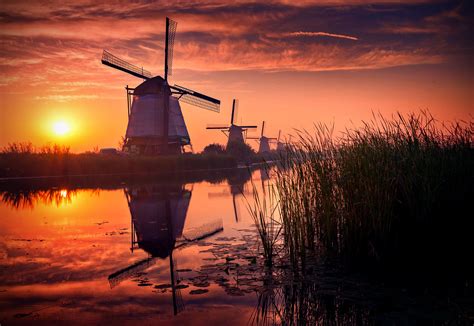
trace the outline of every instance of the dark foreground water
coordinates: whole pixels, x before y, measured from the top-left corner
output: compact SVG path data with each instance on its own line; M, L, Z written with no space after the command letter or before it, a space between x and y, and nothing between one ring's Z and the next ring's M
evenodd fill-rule
M427 292L412 292L403 288L391 288L355 277L344 276L328 267L315 265L307 279L295 279L284 265L269 271L262 267L256 233L241 192L250 196L249 173L245 171L229 179L214 183L147 182L95 189L54 188L31 191L1 191L0 212L0 325L25 324L112 324L223 325L278 324L292 321L301 325L330 324L348 325L361 324L439 324L472 325L472 300L457 294L449 297ZM252 177L260 191L262 178L266 181L266 174L256 171Z

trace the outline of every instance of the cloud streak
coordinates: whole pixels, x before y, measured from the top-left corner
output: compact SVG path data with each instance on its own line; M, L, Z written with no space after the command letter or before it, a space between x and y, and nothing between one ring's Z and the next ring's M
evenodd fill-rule
M325 32L307 32L299 31L297 32L291 32L287 34L288 36L301 37L322 37L320 36L327 37L338 38L342 39L346 39L355 41L360 40L356 37L340 34L331 33Z

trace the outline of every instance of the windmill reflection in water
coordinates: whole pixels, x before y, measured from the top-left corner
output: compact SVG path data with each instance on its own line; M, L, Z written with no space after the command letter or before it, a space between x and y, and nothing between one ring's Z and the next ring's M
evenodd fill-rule
M173 257L174 250L183 248L198 240L204 239L223 231L222 220L218 219L204 224L199 227L186 229L184 227L189 204L191 199L192 189L188 189L183 185L160 184L126 188L124 189L131 215L131 250L141 249L148 253L149 257L111 274L108 278L111 288L117 286L123 281L134 276L138 275L156 263L157 259L169 259L170 281L172 293L173 309L175 315L184 309L184 305L180 291L176 284L179 277L177 273L177 265Z
M236 197L242 195L245 191L245 184L250 181L251 177L251 172L247 169L237 169L232 175L227 178L227 182L229 186L229 191L214 191L208 193L208 198L212 198L227 197L232 196L232 200L234 216L237 223L239 222L240 208Z

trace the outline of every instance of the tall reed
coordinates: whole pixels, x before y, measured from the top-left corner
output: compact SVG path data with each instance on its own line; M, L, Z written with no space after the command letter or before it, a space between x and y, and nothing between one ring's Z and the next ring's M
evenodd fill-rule
M255 183L251 178L252 194L253 199L248 199L243 191L242 193L246 202L248 210L255 224L263 249L264 260L267 267L272 267L274 255L276 254L276 246L279 241L282 228L282 226L278 218L278 199L274 186L262 181L262 193L261 195Z
M314 134L298 131L298 140L284 152L282 168L278 170L276 181L285 248L294 268L305 268L308 257L336 258L350 266L377 267L399 271L411 267L424 267L417 270L435 269L437 273L452 272L468 275L467 263L470 257L472 221L470 214L470 201L473 197L474 145L474 122L458 122L448 126L442 125L425 112L404 116L400 114L389 120L379 116L357 129L347 130L339 137L334 136L332 127L317 124Z

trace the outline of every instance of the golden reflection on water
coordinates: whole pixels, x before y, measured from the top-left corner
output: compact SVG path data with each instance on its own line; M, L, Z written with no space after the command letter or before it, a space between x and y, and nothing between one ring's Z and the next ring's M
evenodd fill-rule
M62 198L66 198L68 197L68 193L67 189L64 189L60 190L60 195Z
M247 211L242 194L251 198L253 186L249 182L249 176L242 173L220 182L137 184L124 185L113 189L76 189L66 187L21 191L0 191L0 324L105 324L228 325L285 323L292 324L332 324L336 319L342 324L366 324L373 319L373 312L381 296L407 305L398 310L415 311L412 305L421 299L404 298L404 290L391 293L356 279L337 276L335 270L314 264L307 279L298 279L284 264L272 270L263 268L262 259L258 258L259 247L253 222ZM252 176L258 192L264 192L264 183L272 180L265 172L258 171ZM426 321L431 311L426 311L422 300L420 315Z
M57 207L71 203L73 198L77 195L75 190L60 189L49 189L47 190L28 191L24 191L12 192L6 191L1 194L1 201L6 204L13 208L18 209L27 209L25 208L33 209L37 205L41 203L47 205L54 205Z
M227 296L219 286L211 283L206 289L210 291L201 295L190 294L193 287L157 294L153 287L140 285L135 276L126 277L111 288L109 276L154 256L154 263L146 268L146 279L155 284L178 283L170 278L179 269L195 270L206 263L205 258L212 258L210 253L201 253L204 248L186 242L186 238L196 237L203 229L216 228L216 223L223 228L216 233L206 237L206 241L218 237L237 237L240 229L250 228L253 223L246 211L239 191L244 189L249 178L238 178L214 184L207 182L178 185L153 185L121 188L112 190L55 189L13 192L1 191L0 218L0 321L31 322L32 318L45 321L51 318L72 322L87 321L96 322L104 318L111 320L133 320L145 318L181 324L190 318L206 320L210 316L202 310L212 311L212 319L218 322L233 316L238 323L248 321L255 302L255 296L248 296L235 298ZM163 242L164 233L149 232L150 228L157 226L163 228L169 221L171 226L168 240ZM173 211L168 220L160 218L167 209Z

